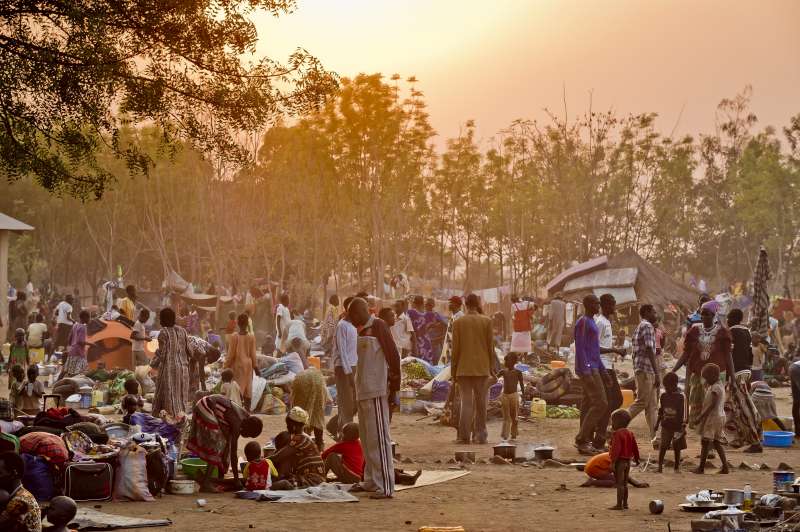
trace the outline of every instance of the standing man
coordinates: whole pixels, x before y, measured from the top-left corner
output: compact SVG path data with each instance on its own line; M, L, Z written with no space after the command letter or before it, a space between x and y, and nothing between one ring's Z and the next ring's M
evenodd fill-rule
M288 346L288 331L289 323L291 320L291 314L289 308L289 294L284 292L280 296L275 315L276 339L276 345L281 354L285 354Z
M632 340L633 344L633 363L636 388L636 399L629 409L631 420L637 416L640 412L644 411L649 429L651 441L656 437L655 424L657 420L658 400L658 394L660 387L660 377L657 372L655 331L653 326L656 316L653 306L649 304L643 304L639 311L641 320L634 332Z
M135 311L137 294L136 296L136 289L134 285L129 285L125 287L126 297L122 299L119 304L119 310L122 315L132 322L135 320L136 316Z
M370 314L366 300L355 298L348 307L348 315L353 325L360 330L358 340L358 357L356 377L356 389L358 404L359 430L365 458L364 480L353 488L354 491L372 491L371 499L387 499L393 497L395 489L394 469L389 428L389 397L394 395L400 389L400 357L388 327L382 320Z
M58 303L55 310L56 326L56 349L66 348L69 344L69 338L74 322L72 316L73 306L72 308L73 298L72 294L67 294L63 301Z
M332 364L333 359L332 355L334 342L336 333L336 324L338 320L338 309L340 301L338 295L334 294L329 298L321 326L320 337L321 346L326 356L330 357L330 363Z
M561 342L565 321L566 306L560 293L557 293L550 302L547 318L547 329L548 333L547 340L548 347L554 347L557 349L561 347Z
M584 313L577 321L574 328L575 344L575 372L582 384L583 396L581 406L581 418L580 428L575 440L576 447L581 455L594 455L598 452L592 445L592 441L597 433L601 431L600 426L608 408L604 379L605 369L600 357L599 330L594 319L599 310L600 302L596 295L590 294L583 298ZM605 429L601 429L605 438Z
M452 374L458 387L460 398L460 410L457 443L462 444L476 443L481 444L487 443L486 415L487 387L489 377L495 374L497 361L494 351L493 329L490 318L479 313L480 303L478 296L470 293L466 299L467 313L453 322Z
M607 402L607 408L597 427L592 444L596 449L603 449L607 440L608 429L611 413L621 407L623 399L620 387L614 367L614 355L625 356L625 350L614 347L614 338L611 320L615 312L616 302L614 296L608 293L600 295L600 313L594 317L598 330L601 361L605 370L600 374L603 378Z
M407 300L397 300L394 305L394 309L396 317L394 325L391 328L391 332L402 358L415 353L416 339L414 328L410 318L407 313Z
M336 325L333 349L333 358L336 392L338 425L329 429L335 429L337 438L341 436L343 427L353 421L357 407L355 383L355 372L358 361L357 345L358 339L358 331L351 321L347 311L354 298L345 298L344 303L345 313Z

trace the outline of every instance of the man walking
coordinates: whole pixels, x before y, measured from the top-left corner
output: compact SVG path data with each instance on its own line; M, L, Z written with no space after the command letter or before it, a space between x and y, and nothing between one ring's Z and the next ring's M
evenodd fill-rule
M593 455L598 452L592 445L592 441L606 412L608 405L603 377L605 370L600 357L599 330L593 317L599 312L600 303L596 295L591 294L583 298L584 313L577 321L574 328L575 344L575 372L581 382L583 393L581 408L581 421L580 428L575 440L575 445L581 455Z
M633 363L636 388L636 399L629 409L631 420L637 416L640 412L644 411L649 429L651 441L656 437L655 424L657 420L658 394L660 387L660 378L656 370L657 366L655 357L656 347L655 332L653 324L656 318L655 311L652 305L646 304L641 306L639 311L641 320L633 335Z
M65 298L57 305L55 310L56 326L56 341L55 345L56 349L64 349L69 346L69 338L74 322L72 316L73 309L72 305L73 301L73 295L67 294Z
M474 293L466 297L466 314L453 322L452 371L460 397L460 410L457 443L466 444L471 442L481 444L487 443L486 415L487 386L489 377L496 372L496 360L491 319L479 313L480 301Z
M336 429L336 437L341 436L344 425L353 421L357 409L355 382L355 371L358 362L357 347L358 333L347 312L353 298L346 298L344 302L345 315L336 323L333 350L333 358L335 381L337 396L337 415L338 425Z
M615 313L616 302L614 296L607 293L600 296L600 313L595 316L595 322L598 328L599 337L600 355L604 370L601 374L603 378L607 402L607 408L596 429L592 444L596 449L603 449L607 440L609 424L611 413L621 407L623 399L614 364L614 355L624 356L625 350L614 347L614 339L611 319Z
M389 397L394 395L400 389L400 357L388 327L382 320L370 314L367 302L360 298L356 298L350 303L348 314L353 326L360 330L358 338L358 356L356 376L356 390L358 405L359 431L365 459L363 481L354 487L352 491L373 491L371 498L378 499L392 498L395 490L394 470L389 427Z

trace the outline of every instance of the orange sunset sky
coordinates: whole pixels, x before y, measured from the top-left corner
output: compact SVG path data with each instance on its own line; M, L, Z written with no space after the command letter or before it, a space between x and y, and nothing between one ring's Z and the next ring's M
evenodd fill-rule
M570 115L586 110L591 90L595 110L613 108L622 113L653 111L659 113L658 129L668 134L679 120L676 134L714 131L715 107L721 98L734 95L748 84L753 85L753 107L761 125L786 125L790 116L800 112L800 0L412 0L299 0L296 12L276 20L263 12L255 15L259 36L258 54L281 58L300 45L320 58L326 66L343 76L375 72L417 76L429 107L431 120L440 137L454 136L465 119L476 119L480 136L485 140L516 118L543 118L543 107L563 112L562 93L565 87Z

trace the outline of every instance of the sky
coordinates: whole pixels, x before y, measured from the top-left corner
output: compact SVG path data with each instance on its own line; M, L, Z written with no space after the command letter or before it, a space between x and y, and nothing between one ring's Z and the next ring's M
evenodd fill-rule
M281 59L297 47L303 47L322 60L325 67L345 77L363 72L418 77L439 140L457 135L465 120L475 119L481 140L486 141L517 118L546 120L545 107L563 116L565 94L568 117L587 111L590 99L594 110L613 109L619 113L658 112L657 128L666 134L713 133L715 126L715 107L723 97L732 97L749 85L753 88L752 108L762 125L784 126L800 109L800 0L299 0L295 12L276 19L262 12L254 16L260 38L256 54Z

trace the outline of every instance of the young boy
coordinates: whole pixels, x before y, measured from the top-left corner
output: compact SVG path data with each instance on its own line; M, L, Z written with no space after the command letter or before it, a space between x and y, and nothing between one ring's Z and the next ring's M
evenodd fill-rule
M66 527L74 518L77 512L77 506L75 502L72 498L64 496L57 496L52 499L46 513L47 520L52 524L48 527L43 527L43 531L50 532L70 532L72 529Z
M672 444L674 455L674 472L679 472L681 450L686 448L686 441L685 437L686 423L685 407L686 403L684 394L678 388L678 375L672 372L665 374L663 381L665 392L661 395L657 421L654 430L658 430L660 424L661 430L658 467L657 472L662 474L664 460L668 447Z
M25 380L25 374L22 367L18 364L10 365L9 378L9 400L15 409L21 410L22 406L22 397L23 383Z
M142 308L137 319L132 328L131 338L132 342L132 364L134 368L148 364L148 360L145 354L145 345L149 339L146 330L146 323L149 319L150 313L148 309Z
M503 423L501 433L501 439L506 440L510 437L512 441L517 439L518 433L518 418L520 395L524 395L524 385L522 372L514 368L518 360L517 353L513 352L507 354L504 360L505 369L501 370L499 376L503 376L503 392L501 398L501 404L503 416ZM516 392L519 387L520 393Z
M234 374L232 369L226 368L221 373L221 377L222 383L220 391L221 395L225 396L237 405L242 406L241 392L237 382L233 380Z
M27 372L27 379L22 383L19 395L20 409L27 414L32 415L38 414L41 409L41 399L45 392L44 384L38 380L38 368L35 364L28 367Z
M342 429L342 441L333 445L322 452L321 456L325 463L326 476L328 471L332 471L339 482L350 484L360 482L363 475L364 465L363 451L359 439L359 427L357 423L351 422L344 425Z
M617 504L609 509L614 510L623 510L628 509L628 490L627 486L630 469L631 461L638 465L640 460L638 446L634 434L627 428L631 420L630 414L624 409L618 409L611 414L611 421L613 433L609 452L614 474L617 491Z
M246 444L244 451L248 462L245 466L243 473L245 481L245 489L250 491L257 490L268 490L272 485L272 478L279 474L270 460L262 457L262 450L260 444L256 441L251 441Z

